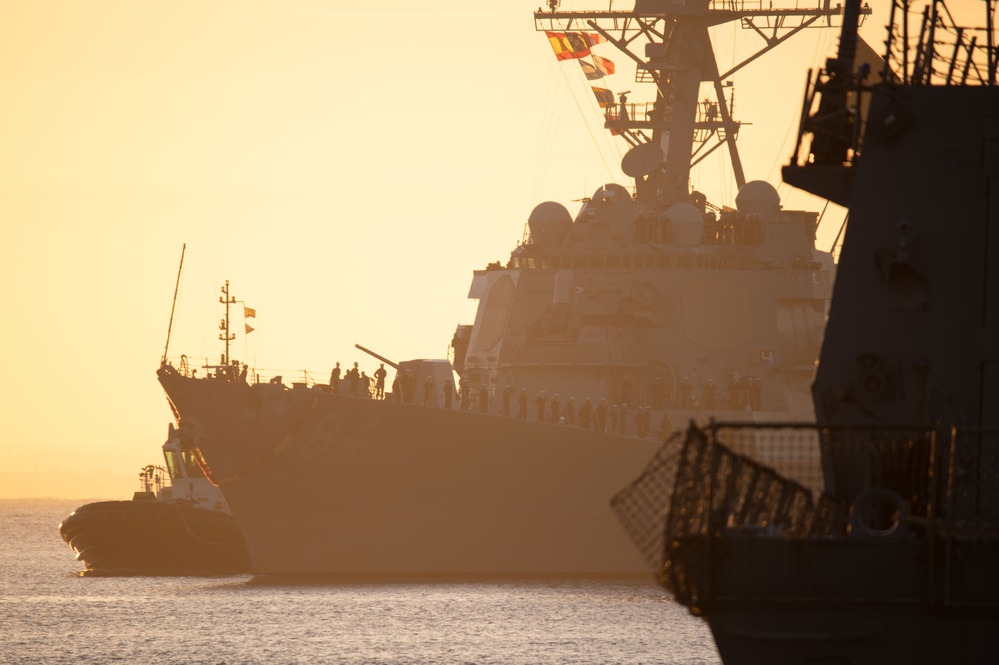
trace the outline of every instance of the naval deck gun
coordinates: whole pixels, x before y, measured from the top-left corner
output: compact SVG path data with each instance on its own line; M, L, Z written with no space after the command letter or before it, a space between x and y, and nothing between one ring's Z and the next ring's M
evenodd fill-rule
M396 375L391 385L391 390L386 393L386 398L409 403L421 403L426 406L441 407L451 409L459 409L452 365L447 359L414 359L397 363L359 344L355 344L355 348L373 357L396 370Z
M359 344L355 344L355 348L356 348L369 355L387 364L394 369L398 371L400 366L396 363L374 352Z

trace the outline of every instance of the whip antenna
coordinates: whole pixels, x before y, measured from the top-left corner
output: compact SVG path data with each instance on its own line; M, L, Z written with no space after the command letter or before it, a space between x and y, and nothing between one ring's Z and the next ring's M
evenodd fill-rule
M185 251L186 251L186 242L182 246L182 250L175 287L175 291L172 304L165 347L163 356L161 360L161 365L166 363L167 354L172 326L172 322L174 317L174 313L183 263Z

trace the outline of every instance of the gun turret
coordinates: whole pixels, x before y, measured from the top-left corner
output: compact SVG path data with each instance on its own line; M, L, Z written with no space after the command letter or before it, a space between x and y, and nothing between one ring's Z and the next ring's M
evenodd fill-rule
M364 347L359 344L355 344L355 348L360 350L391 366L394 370L399 370L399 365L396 363Z

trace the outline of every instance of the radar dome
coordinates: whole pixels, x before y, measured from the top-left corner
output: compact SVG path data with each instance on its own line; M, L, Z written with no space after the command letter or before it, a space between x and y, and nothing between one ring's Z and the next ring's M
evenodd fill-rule
M780 198L775 188L765 181L756 180L747 183L741 188L736 197L736 206L739 211L746 214L768 215L777 212L780 208Z
M547 201L537 205L532 211L528 220L529 229L532 242L536 244L558 244L564 240L572 225L572 217L568 210L562 205L556 202Z
M633 201L631 195L625 187L615 183L610 183L602 186L596 190L591 200L595 202L605 202L610 203L622 201Z
M700 243L703 231L704 219L702 213L693 205L686 203L678 203L673 205L666 211L665 215L670 225L670 236L674 243L682 245L696 245Z

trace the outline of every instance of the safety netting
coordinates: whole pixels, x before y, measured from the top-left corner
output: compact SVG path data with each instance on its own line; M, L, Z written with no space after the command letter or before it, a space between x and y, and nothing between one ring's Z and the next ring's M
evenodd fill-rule
M713 424L674 434L658 451L641 476L614 497L612 504L621 522L659 581L680 602L694 607L700 600L706 554L713 540L731 534L789 542L891 534L901 526L912 536L942 540L957 553L964 543L999 543L999 434L914 427L819 427L814 424Z

